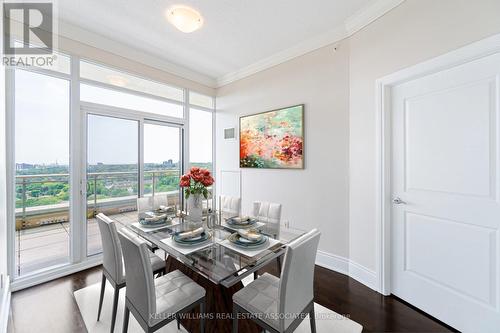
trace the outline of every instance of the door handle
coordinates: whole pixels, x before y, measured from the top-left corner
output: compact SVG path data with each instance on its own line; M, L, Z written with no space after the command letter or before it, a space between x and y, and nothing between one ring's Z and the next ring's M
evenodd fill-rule
M392 201L393 203L398 205L405 204L407 203L398 197L395 197Z

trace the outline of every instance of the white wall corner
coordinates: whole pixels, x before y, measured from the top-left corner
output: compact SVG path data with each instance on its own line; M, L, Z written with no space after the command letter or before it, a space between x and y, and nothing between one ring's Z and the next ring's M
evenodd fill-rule
M365 27L385 14L396 7L403 3L406 0L376 0L367 6L363 8L350 17L345 21L345 27L348 37Z
M1 288L0 303L0 333L6 333L7 331L8 319L9 321L10 306L11 294L9 278L8 277L3 281L4 285L2 289Z

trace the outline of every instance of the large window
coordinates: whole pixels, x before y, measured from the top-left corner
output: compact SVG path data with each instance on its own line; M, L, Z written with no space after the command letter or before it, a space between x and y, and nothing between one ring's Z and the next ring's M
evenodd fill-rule
M166 84L144 79L136 76L101 65L82 60L80 63L80 75L82 78L107 84L122 88L126 88L132 90L173 100L180 102L183 102L184 94L182 88L173 87Z
M144 79L127 73L85 61L80 61L80 75L83 80L80 87L80 99L84 101L151 113L178 118L183 118L183 111L184 93L183 89L170 86L166 84Z
M213 112L190 107L189 124L190 129L189 134L189 141L190 145L189 149L190 165L202 167L213 170L212 156L213 154L213 140L212 136Z
M69 261L69 199L70 195L69 172L69 133L70 85L68 80L17 69L15 71L14 110L15 132L15 253L16 276L21 276L45 268Z
M180 104L175 104L146 97L123 92L82 83L80 86L80 92L81 100L84 101L123 108L131 110L136 110L151 113L179 118L183 118L183 106Z
M10 275L15 278L14 285L36 283L42 271L51 270L53 275L64 274L70 265L78 263L97 264L102 249L99 230L94 216L102 211L120 224L137 223L137 198L150 196L155 205L180 205L179 176L189 164L213 169L212 128L214 105L213 97L193 92L80 59L74 56L59 53L55 67L23 67L7 71L7 88L14 93L8 104L9 119L13 119L13 130L8 139L10 156L14 156L13 161L7 161L13 171L8 175L13 187L9 226L9 254L11 258ZM189 147L189 155L184 151L184 147Z

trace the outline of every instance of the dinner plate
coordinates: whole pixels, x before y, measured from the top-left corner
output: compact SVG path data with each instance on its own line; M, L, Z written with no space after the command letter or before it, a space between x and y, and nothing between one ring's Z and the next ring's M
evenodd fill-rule
M260 240L253 242L242 237L239 234L235 233L228 237L228 240L233 244L239 247L244 248L251 249L260 247L267 243L268 239L268 237L264 235L263 236Z
M206 241L210 239L211 238L211 234L205 231L198 236L191 238L185 239L181 239L179 235L181 232L175 233L172 237L174 241L178 244L183 245L197 245Z
M141 219L139 222L139 223L142 227L149 228L154 228L166 225L168 225L170 221L166 218L164 219L156 222L146 222L145 220Z
M248 228L253 226L257 221L256 219L252 219L242 222L238 222L233 219L234 218L230 218L225 221L230 225L236 228Z
M168 223L164 221L164 222L153 224L145 224L140 222L141 227L148 228L155 228L163 226L166 226L170 223Z

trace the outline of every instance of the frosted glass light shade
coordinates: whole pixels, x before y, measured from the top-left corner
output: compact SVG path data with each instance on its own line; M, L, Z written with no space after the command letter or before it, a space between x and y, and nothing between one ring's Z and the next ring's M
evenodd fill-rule
M189 7L185 6L174 6L167 10L166 15L168 21L181 31L185 33L189 33L199 29L203 24L203 19L200 13L193 9Z

